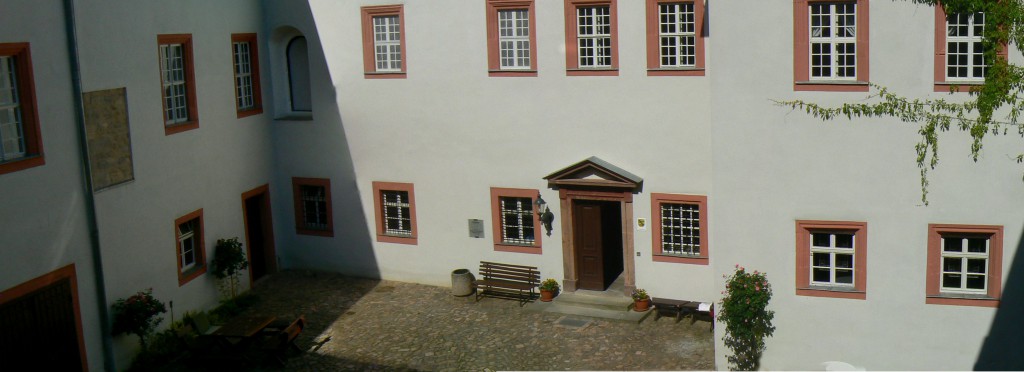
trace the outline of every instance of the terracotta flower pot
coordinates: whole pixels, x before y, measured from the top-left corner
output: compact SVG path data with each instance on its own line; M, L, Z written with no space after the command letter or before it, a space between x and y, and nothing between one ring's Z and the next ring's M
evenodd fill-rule
M540 292L541 296L540 301L544 302L548 302L552 301L555 295L555 291L553 290L547 290L541 289Z
M650 300L649 298L647 299L639 300L635 300L634 303L634 311L641 312L647 311L650 307Z

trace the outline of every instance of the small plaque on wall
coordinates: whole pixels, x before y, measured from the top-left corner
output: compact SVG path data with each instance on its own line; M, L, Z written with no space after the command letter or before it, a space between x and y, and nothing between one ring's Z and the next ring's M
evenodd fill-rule
M484 232L483 221L480 219L469 219L468 222L469 233L469 237L476 238L484 238Z
M647 222L646 218L637 218L636 221L636 229L639 231L647 231L648 227L647 226Z

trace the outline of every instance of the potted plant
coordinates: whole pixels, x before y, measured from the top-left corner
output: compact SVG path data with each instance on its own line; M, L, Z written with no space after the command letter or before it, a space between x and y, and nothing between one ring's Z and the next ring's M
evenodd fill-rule
M540 290L541 296L540 300L544 302L548 302L552 301L554 297L560 289L558 282L554 279L549 278L543 281L540 286Z
M127 298L117 300L112 306L114 319L112 330L112 335L129 334L134 334L139 337L142 350L147 350L146 339L163 319L156 316L167 311L164 304L152 296L152 288L145 291L141 291Z
M635 311L641 312L649 310L651 300L645 289L638 288L633 290L631 296L634 301L633 307Z

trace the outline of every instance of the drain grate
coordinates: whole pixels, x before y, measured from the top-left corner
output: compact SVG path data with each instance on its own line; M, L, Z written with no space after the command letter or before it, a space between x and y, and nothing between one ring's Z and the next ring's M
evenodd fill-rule
M589 325L592 322L589 320L579 319L566 316L563 316L555 322L556 325L561 326L572 328L577 328L581 329Z

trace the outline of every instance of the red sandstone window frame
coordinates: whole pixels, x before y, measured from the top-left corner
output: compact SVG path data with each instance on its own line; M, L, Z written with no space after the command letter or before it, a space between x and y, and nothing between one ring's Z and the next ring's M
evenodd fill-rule
M796 220L796 294L803 296L840 298L866 300L867 271L867 222L803 220ZM823 287L813 286L810 279L811 261L811 243L810 234L815 231L826 232L853 232L854 238L854 282L851 289L840 289L833 287Z
M418 233L416 217L416 206L414 188L414 184L410 183L388 182L374 181L372 184L375 216L376 240L378 242L414 245L418 245ZM406 192L408 196L409 231L409 234L395 234L387 232L385 226L385 204L382 193L388 191L393 191Z
M704 0L646 0L646 36L647 58L647 76L705 76L705 42L703 33L704 21ZM659 6L663 4L681 4L684 3L693 3L695 22L695 66L692 68L662 67L660 59L660 27Z
M566 71L566 76L619 76L617 9L617 0L564 0ZM587 68L583 69L579 68L578 54L579 50L578 39L577 14L576 9L584 7L600 7L605 6L609 7L610 25L611 65L606 68Z
M652 226L652 260L656 262L682 263L684 264L705 265L709 264L707 196L701 195L669 194L665 193L651 193L651 219L648 223ZM699 255L679 255L663 252L662 220L661 209L662 204L680 204L697 205L699 216Z
M404 23L404 5L393 5L371 6L361 7L361 21L363 52L364 74L364 78L369 79L403 79L407 77L407 66L408 56L406 48L406 29ZM397 16L399 22L401 65L400 71L386 71L378 72L376 68L374 41L373 17Z
M208 266L206 258L205 245L205 238L203 214L203 208L197 210L175 219L174 223L175 239L175 247L177 260L178 286L183 286L197 277L207 272ZM183 272L182 269L182 252L179 240L181 236L179 226L193 220L197 220L197 228L193 234L196 243L195 250L195 266Z
M486 4L486 26L488 65L488 76L493 77L537 77L537 50L535 0L488 0ZM523 10L528 10L529 23L530 63L529 69L501 69L500 58L499 32L498 16L500 11L513 10Z
M495 251L534 254L542 254L542 232L543 228L540 222L540 217L537 212L536 204L536 199L539 194L539 190L535 189L505 188L501 187L490 187L492 232L493 238L493 248ZM500 197L527 198L531 199L531 211L534 234L532 245L508 243L503 240L501 204Z
M158 49L157 53L159 64L158 72L160 73L160 83L162 113L165 135L169 135L199 128L199 120L197 106L192 34L165 34L157 36L158 42ZM164 63L160 53L160 47L170 44L181 44L183 51L186 91L186 99L188 120L182 123L168 124L166 98L166 91L162 86L164 72L163 67Z
M1001 302L1003 237L1003 226L999 225L930 224L928 224L927 257L926 304L986 307L998 307ZM940 287L940 277L942 273L942 256L941 239L944 234L955 235L986 235L989 240L987 292L984 296L961 296L943 293Z
M46 164L45 163L38 112L38 104L36 99L34 78L31 59L30 44L26 42L19 43L0 43L0 56L14 57L15 63L19 105L21 106L22 132L25 149L25 156L5 162L0 162L0 175L14 172Z
M235 59L235 54L234 43L247 43L249 48L249 55L251 86L252 91L253 107L244 109L238 105L239 98L237 77L234 78L236 113L238 119L263 113L262 101L261 82L258 48L258 38L256 33L237 33L231 35L233 66Z
M869 31L870 27L869 16L869 0L839 1L794 0L794 91L868 92L870 72L869 59ZM810 63L809 58L810 52L809 5L816 3L837 3L856 3L856 54L856 81L810 80Z
M293 199L293 203L296 233L302 235L307 235L327 237L334 237L333 226L333 209L330 180L325 178L316 178L292 177ZM324 190L324 200L326 212L326 229L312 229L308 227L305 219L302 190L302 186L322 187Z
M948 47L947 40L947 24L946 13L942 5L938 3L935 7L934 28L935 51L934 62L934 92L943 92L948 93L952 91L959 92L969 92L972 88L983 84L984 80L976 82L972 81L951 82L947 81L947 58L946 60ZM998 51L997 55L1004 60L1008 60L1008 46L1004 44Z

